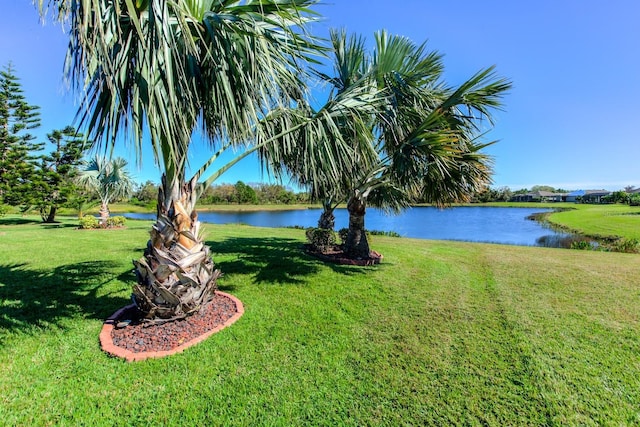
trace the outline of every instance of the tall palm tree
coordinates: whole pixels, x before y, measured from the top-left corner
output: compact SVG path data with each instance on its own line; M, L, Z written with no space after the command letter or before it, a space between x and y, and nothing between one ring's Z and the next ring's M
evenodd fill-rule
M111 145L123 135L132 139L140 154L144 134L148 134L157 163L162 172L157 216L144 257L135 262L138 283L134 288L134 299L149 321L163 321L182 318L201 309L212 300L220 272L215 268L207 247L200 236L200 224L194 209L197 198L208 184L231 165L226 165L203 182L199 182L220 152L230 145L240 145L252 141L258 121L274 108L294 105L302 96L305 63L319 52L319 45L304 30L305 24L315 16L311 8L316 0L38 0L41 13L46 14L47 8L62 19L69 19L70 37L66 67L69 77L84 94L81 118L92 139ZM196 131L201 132L209 146L220 149L190 177L186 176L188 154Z
M369 258L370 250L364 227L366 205L371 204L392 211L404 209L419 196L433 203L442 205L467 198L477 188L490 180L491 159L480 151L489 144L479 142L480 122L485 120L491 123L490 109L500 107L500 99L510 87L509 82L496 76L491 68L481 71L458 88L447 87L442 80L443 66L440 54L426 50L426 44L417 45L407 38L389 35L383 31L376 34L376 49L370 54L366 51L364 40L356 36L347 37L345 31L331 31L334 75L316 73L333 88L328 101L351 94L370 93L376 104L370 115L359 122L344 119L335 130L341 137L352 141L354 155L346 162L339 165L342 175L338 180L322 173L311 175L302 165L312 164L323 165L326 159L320 154L299 149L284 166L301 184L309 185L314 195L327 202L322 215L330 218L337 195L344 197L349 213L349 231L343 249L352 258ZM306 141L300 146L311 145L313 141ZM317 167L321 171L327 171L327 167Z
M97 194L100 200L100 225L106 228L110 213L109 208L109 203L118 198L132 196L135 182L126 167L128 163L125 159L119 157L112 159L108 159L102 156L96 155L89 161L85 161L83 166L76 180L80 186Z

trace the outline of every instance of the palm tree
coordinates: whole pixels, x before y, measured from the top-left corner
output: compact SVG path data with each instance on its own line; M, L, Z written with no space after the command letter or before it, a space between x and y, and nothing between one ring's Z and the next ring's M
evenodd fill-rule
M366 206L370 204L391 211L400 211L420 196L433 203L441 205L465 199L479 187L490 180L491 159L480 151L489 144L479 143L480 122L484 119L491 123L490 109L500 106L500 98L510 87L510 83L495 76L492 68L480 72L458 88L449 88L442 81L443 68L440 54L426 50L425 44L417 45L405 37L391 36L384 31L376 34L376 47L372 55L366 52L364 40L356 36L347 37L345 31L332 31L331 36L335 75L317 74L333 88L328 101L351 94L369 93L377 105L370 116L360 121L342 120L336 130L342 138L351 140L355 155L338 167L342 172L340 179L320 173L311 176L302 165L310 164L325 165L326 159L320 154L300 148L285 166L300 183L311 187L312 194L325 201L321 222L330 225L324 218L330 217L341 196L346 201L349 214L349 230L344 247L345 254L354 258L369 258L370 250L365 231ZM302 147L314 143L306 140ZM325 172L328 167L316 167Z
M126 168L127 164L126 160L120 157L110 160L101 156L97 155L88 162L84 162L84 166L77 177L77 181L79 185L97 194L100 200L100 225L105 228L110 214L108 206L114 200L124 197L129 197L132 195L135 183Z
M122 135L132 139L140 155L144 133L148 135L162 174L159 192L157 217L143 258L135 262L138 282L133 291L135 301L150 323L182 318L201 309L212 300L220 272L215 268L207 247L200 236L200 225L194 208L198 196L211 182L231 165L226 165L204 181L199 182L218 155L227 147L252 142L257 123L275 107L289 107L302 97L304 72L303 65L319 52L319 45L303 29L314 14L310 9L316 0L219 0L38 0L42 14L49 6L54 14L70 22L70 38L66 68L70 78L84 94L81 119L93 140L112 145ZM187 161L194 133L200 131L207 144L220 149L188 178Z

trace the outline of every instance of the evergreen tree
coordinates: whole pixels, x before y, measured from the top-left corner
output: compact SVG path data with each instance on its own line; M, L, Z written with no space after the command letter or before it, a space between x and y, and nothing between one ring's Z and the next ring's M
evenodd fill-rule
M57 210L71 198L77 190L73 180L78 174L78 169L85 147L85 141L83 135L78 133L74 128L69 126L61 130L55 130L47 135L49 141L53 146L53 150L47 155L40 156L40 164L29 185L28 195L30 204L37 207L44 222L54 222Z
M19 79L15 74L11 62L0 71L0 203L4 203L14 206L24 203L24 196L35 169L35 159L32 153L42 149L42 144L33 143L35 136L28 132L40 125L39 106L30 105L26 100Z

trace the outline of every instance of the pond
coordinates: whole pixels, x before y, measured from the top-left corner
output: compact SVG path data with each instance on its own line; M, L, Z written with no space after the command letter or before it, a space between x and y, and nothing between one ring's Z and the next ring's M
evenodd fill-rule
M559 241L569 236L545 227L539 222L527 219L531 214L551 211L551 209L536 208L486 207L457 207L442 209L431 207L413 207L398 215L386 215L380 210L369 208L365 218L366 228L370 230L396 232L402 236L421 239L454 240L532 246L559 246ZM199 219L204 222L220 224L237 223L263 227L289 227L293 226L308 227L316 226L322 209L297 210L242 212L214 212L198 211ZM348 226L348 212L344 209L336 209L336 231ZM155 219L155 214L131 214L123 215L133 219Z

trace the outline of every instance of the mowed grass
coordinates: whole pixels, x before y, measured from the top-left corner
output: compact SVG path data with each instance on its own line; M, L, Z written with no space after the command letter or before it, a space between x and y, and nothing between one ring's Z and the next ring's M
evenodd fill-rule
M570 229L578 231L582 233L601 238L611 238L624 237L630 239L636 239L640 240L640 207L636 207L620 204L611 204L607 205L572 205L573 209L552 214L550 220L554 223Z
M373 247L385 255L378 267L356 267L325 264L301 253L303 230L207 225L207 240L224 275L219 288L240 297L247 311L237 323L179 355L129 364L102 353L97 339L104 319L128 302L133 279L131 260L142 255L151 222L129 221L127 230L83 231L74 229L72 220L52 229L14 216L0 221L0 425L452 425L640 425L640 257L630 254L374 237Z

